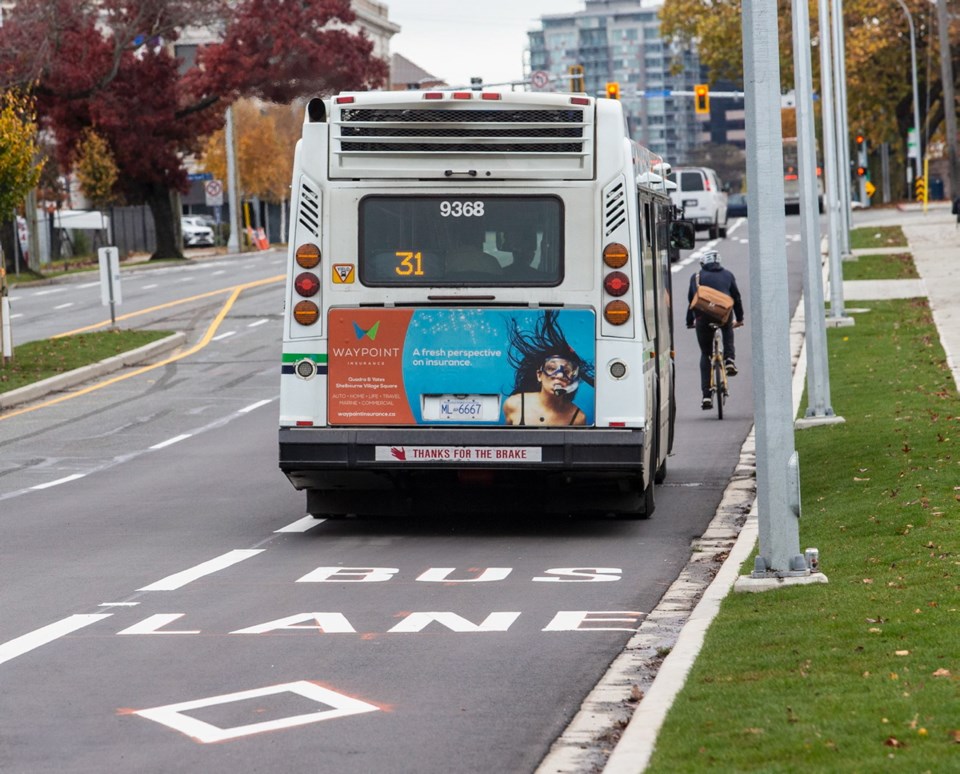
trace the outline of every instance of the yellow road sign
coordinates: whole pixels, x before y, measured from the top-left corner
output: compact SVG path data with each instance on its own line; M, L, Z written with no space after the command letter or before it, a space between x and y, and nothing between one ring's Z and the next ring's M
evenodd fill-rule
M872 197L876 190L875 184L874 186L869 180L865 182L865 190L868 197Z

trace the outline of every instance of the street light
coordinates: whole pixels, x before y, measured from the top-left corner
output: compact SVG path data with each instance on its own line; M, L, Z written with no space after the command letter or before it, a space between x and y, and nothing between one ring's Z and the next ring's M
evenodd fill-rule
M921 149L920 126L917 80L917 73L915 40L914 25L911 13L903 0L897 0L907 18L909 27L911 55L914 124L916 136L916 142L917 150L915 158L915 177L920 177L921 165Z

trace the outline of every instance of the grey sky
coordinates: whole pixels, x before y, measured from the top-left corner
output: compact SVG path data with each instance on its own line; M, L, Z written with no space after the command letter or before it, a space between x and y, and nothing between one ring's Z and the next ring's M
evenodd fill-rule
M523 75L523 54L527 44L527 31L538 28L541 15L571 13L585 8L585 0L450 0L384 0L389 10L389 19L403 28L391 41L391 52L400 54L427 71L453 85L468 84L472 76L481 76L486 84L521 79Z

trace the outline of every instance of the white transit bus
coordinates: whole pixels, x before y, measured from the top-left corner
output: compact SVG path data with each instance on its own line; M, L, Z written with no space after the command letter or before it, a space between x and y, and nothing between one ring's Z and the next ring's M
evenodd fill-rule
M665 477L675 414L670 251L694 246L692 224L674 221L662 160L629 139L620 102L574 94L425 91L345 93L309 102L295 157L283 337L279 443L279 466L296 488L306 491L307 512L317 517L411 513L440 509L452 512L612 513L625 518L646 518L654 509L654 485Z

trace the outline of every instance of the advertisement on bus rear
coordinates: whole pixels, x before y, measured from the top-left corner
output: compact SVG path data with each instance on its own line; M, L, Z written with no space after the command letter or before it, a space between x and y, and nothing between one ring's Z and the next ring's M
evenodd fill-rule
M330 309L328 320L328 422L332 425L399 425L581 427L595 424L595 314L588 309L348 309Z

